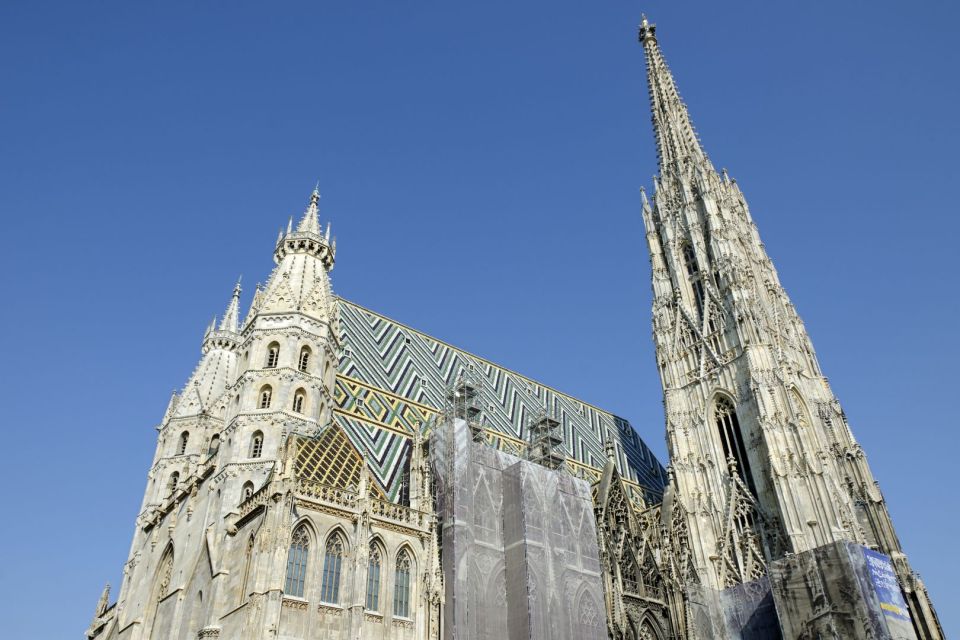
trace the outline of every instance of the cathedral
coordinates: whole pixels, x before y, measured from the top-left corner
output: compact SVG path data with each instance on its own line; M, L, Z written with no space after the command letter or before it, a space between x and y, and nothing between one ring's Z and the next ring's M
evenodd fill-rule
M880 489L820 366L801 319L781 285L736 181L716 170L703 149L662 54L654 25L643 19L640 30L660 172L641 206L652 270L652 326L664 403L669 465L663 467L627 420L335 295L330 278L337 253L329 222L322 226L316 189L301 217L279 233L273 253L274 269L244 310L238 283L221 314L205 331L199 362L182 390L172 396L158 428L156 448L116 601L105 587L86 635L90 640L252 639L509 640L825 639L940 639L944 637L928 593L901 548Z

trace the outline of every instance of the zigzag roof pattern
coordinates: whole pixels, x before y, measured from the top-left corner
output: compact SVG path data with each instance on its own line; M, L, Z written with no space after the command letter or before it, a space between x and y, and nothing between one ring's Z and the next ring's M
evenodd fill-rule
M339 298L342 351L334 397L336 420L359 449L369 452L369 464L391 500L397 496L413 432L443 408L448 390L464 372L480 383L483 425L493 446L519 454L528 439L528 425L546 410L560 421L564 442L562 446L572 472L593 482L599 480L607 459L604 449L605 438L619 443L615 462L623 478L647 503L660 501L666 481L666 471L627 420L432 337L347 300Z

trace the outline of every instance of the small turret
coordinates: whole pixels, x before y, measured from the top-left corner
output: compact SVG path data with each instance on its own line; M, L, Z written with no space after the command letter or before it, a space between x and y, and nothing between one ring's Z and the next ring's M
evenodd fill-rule
M336 243L330 241L330 231L328 222L326 234L322 232L319 220L319 206L320 195L316 186L311 194L310 200L302 218L293 231L292 224L288 224L287 233L278 240L274 254L275 261L278 265L286 254L293 253L309 253L320 259L324 267L328 271L332 269L335 261Z

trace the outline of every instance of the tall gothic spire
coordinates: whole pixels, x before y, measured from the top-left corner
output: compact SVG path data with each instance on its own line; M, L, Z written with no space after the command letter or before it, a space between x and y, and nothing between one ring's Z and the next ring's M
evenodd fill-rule
M651 23L643 16L639 31L639 39L644 48L645 53L652 117L660 165L661 176L668 169L686 161L705 162L709 167L709 161L703 151L693 126L686 106L682 101L673 77L663 57L656 38L656 25Z

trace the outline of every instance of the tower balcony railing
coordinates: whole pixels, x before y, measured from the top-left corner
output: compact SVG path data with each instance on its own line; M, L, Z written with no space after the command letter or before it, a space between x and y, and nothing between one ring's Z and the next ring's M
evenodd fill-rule
M375 498L371 499L371 515L376 518L395 522L422 529L425 525L425 513L399 504Z
M416 529L424 529L429 526L430 514L380 498L371 496L362 501L357 491L329 485L313 480L299 478L296 482L296 495L316 503L359 514L365 508L374 520L394 523ZM248 500L250 501L255 498L256 494Z
M357 507L358 497L356 492L341 488L321 483L317 481L301 478L297 478L296 493L300 496L328 505L354 511Z

